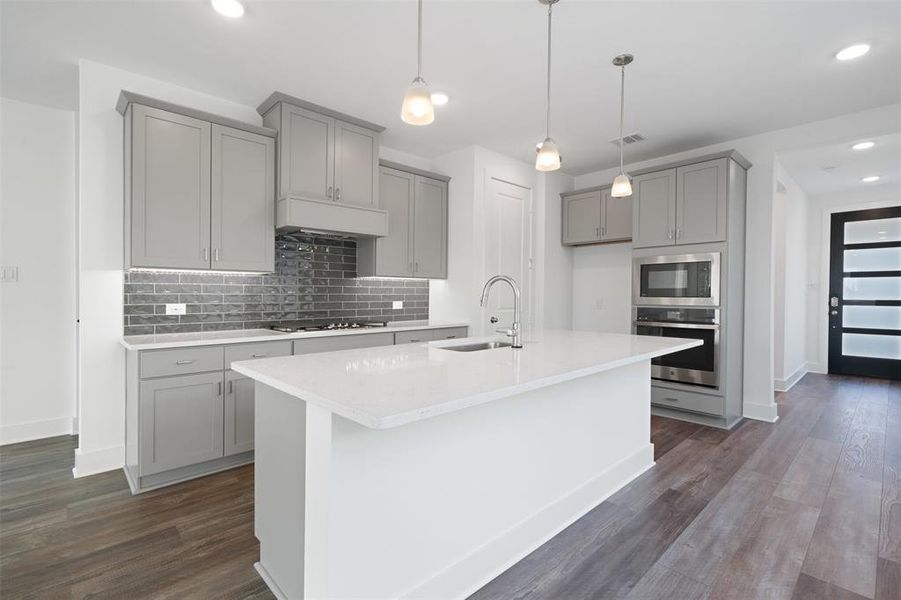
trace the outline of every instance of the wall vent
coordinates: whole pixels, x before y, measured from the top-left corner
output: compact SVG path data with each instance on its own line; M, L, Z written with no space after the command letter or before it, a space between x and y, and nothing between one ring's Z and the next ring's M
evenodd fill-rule
M623 142L626 146L627 145L640 142L646 139L643 135L637 132L636 132L622 136ZM619 145L619 138L614 138L609 142L615 145Z

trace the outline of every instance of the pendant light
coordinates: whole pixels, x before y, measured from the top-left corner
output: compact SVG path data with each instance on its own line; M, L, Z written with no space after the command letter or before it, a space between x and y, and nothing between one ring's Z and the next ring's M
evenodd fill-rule
M612 197L627 197L632 195L632 190L631 181L628 175L624 173L623 162L623 147L624 103L624 88L625 66L633 62L634 58L631 54L623 54L613 58L613 65L621 67L621 92L620 115L620 133L619 137L620 153L620 173L614 179L610 193Z
M405 94L402 106L401 119L408 124L417 125L428 125L434 121L434 110L428 85L421 76L422 50L422 0L418 0L418 37L417 60L417 75Z
M561 165L561 159L558 147L555 141L550 137L551 87L551 37L552 7L560 0L539 0L540 3L548 6L547 65L546 113L546 138L537 148L538 155L536 159L535 168L539 171L551 171L558 170Z

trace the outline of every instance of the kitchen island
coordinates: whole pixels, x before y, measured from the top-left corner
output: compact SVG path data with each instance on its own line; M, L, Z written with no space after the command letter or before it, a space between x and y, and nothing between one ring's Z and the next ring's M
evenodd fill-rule
M510 347L460 352L458 347L485 341L473 338L237 362L231 368L256 381L255 533L261 544L258 570L277 598L465 598L654 464L650 439L650 359L697 346L701 341L588 332L550 331L516 351Z

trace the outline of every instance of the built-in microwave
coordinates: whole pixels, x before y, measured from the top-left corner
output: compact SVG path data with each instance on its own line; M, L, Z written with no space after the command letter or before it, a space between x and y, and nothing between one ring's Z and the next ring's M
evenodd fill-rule
M639 257L633 259L633 305L700 306L720 306L720 252Z

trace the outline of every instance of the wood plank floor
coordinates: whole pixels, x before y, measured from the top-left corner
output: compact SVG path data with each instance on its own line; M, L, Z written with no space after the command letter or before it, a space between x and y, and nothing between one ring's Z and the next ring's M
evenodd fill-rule
M747 420L730 432L655 417L651 426L657 465L473 595L473 600L494 599L743 599L772 598L901 600L901 384L877 380L808 375L788 393L779 396L781 418L775 425ZM273 598L252 567L259 550L253 531L253 467L244 467L139 496L132 496L120 471L73 481L71 474L75 438L65 437L0 447L0 598Z

